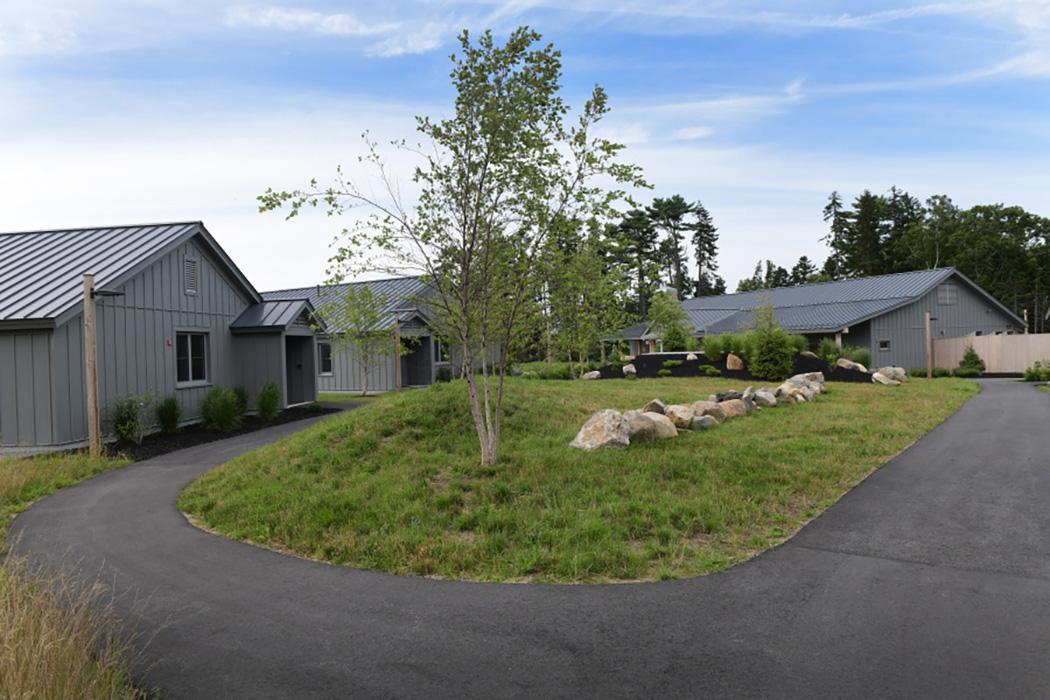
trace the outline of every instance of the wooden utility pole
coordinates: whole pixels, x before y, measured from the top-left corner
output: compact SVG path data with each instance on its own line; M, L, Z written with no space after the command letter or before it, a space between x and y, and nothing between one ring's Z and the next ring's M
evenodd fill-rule
M402 388L401 355L401 338L399 317L395 313L395 387L398 391Z
M89 448L91 456L96 458L101 456L102 450L97 377L97 353L95 307L94 296L94 276L86 273L83 278L84 298L83 302L85 365L85 383L88 426Z
M924 315L926 347L927 373L927 378L932 380L933 374L933 345L931 323L932 319L931 312L927 311Z

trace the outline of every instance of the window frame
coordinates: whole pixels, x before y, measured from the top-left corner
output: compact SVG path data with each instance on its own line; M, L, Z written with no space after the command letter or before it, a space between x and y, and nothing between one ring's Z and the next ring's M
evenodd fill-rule
M937 286L937 306L953 306L958 304L958 286L951 282L943 282Z
M318 376L332 376L334 373L334 360L333 356L332 345L330 341L317 341L317 348ZM328 361L329 367L326 372L324 368L324 356L322 352L322 348L327 348L328 352Z
M175 334L175 385L177 389L211 386L210 354L210 332L200 329L176 329ZM201 337L202 341L200 358L202 362L203 376L199 378L194 378L194 358L193 337ZM186 343L187 379L180 379L180 353L183 337Z
M433 337L431 339L433 364L438 365L444 365L452 363L446 347L439 338Z
M887 339L881 339L877 341L877 350L881 352L882 351L890 351L891 347L891 340Z

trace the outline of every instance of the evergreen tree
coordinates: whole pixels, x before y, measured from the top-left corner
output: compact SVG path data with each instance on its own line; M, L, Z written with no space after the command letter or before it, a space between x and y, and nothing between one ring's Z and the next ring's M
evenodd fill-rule
M692 226L687 220L688 216L694 213L694 207L678 194L668 198L656 198L645 211L657 232L664 235L658 249L661 268L666 272L666 283L675 289L680 298L684 298L692 291L687 266L687 256L683 246L685 234Z
M789 281L791 285L802 285L812 281L817 275L817 268L804 254L793 267L789 276Z
M619 259L629 269L635 281L636 296L632 310L638 319L647 318L649 302L657 286L659 274L659 266L657 262L657 249L658 233L647 213L643 210L635 209L628 212L617 226L614 234L618 243L617 251Z
M697 264L697 276L695 286L695 296L705 296L725 294L725 281L715 273L718 266L716 260L718 245L718 236L717 229L709 212L701 203L697 202L693 206L696 219L692 227L692 245Z

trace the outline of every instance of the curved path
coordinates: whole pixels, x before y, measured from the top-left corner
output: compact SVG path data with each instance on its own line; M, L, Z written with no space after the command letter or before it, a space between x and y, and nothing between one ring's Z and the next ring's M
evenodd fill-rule
M103 475L42 500L15 521L21 547L54 564L76 565L114 585L120 614L150 640L138 680L165 690L164 697L535 697L772 696L1047 697L1050 689L1050 396L1016 382L991 380L960 412L860 485L786 544L728 572L690 580L632 585L580 586L474 584L400 577L312 563L212 536L189 526L174 506L179 489L216 464L303 427L295 424L182 451Z

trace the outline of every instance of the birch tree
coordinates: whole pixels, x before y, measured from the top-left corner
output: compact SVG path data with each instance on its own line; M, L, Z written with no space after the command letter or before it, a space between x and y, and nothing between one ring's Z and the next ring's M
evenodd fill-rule
M288 207L292 217L308 206L321 206L334 216L356 206L366 206L370 214L338 234L329 266L353 275L368 271L419 274L428 287L427 305L441 320L443 330L464 354L470 409L484 465L496 464L500 447L507 361L525 334L527 306L538 297L540 279L535 264L553 225L564 220L596 221L610 218L617 203L626 198L626 188L645 186L639 168L618 161L622 146L595 134L595 127L609 111L606 93L598 86L574 116L560 94L562 69L560 52L525 27L515 30L501 47L487 31L474 41L466 30L460 36L460 51L451 57L455 102L449 118L417 117L417 127L424 143L415 148L402 141L394 144L415 153L421 160L412 177L420 193L413 204L406 202L372 140L362 161L375 167L384 186L378 195L337 171L334 183L324 188L313 181L306 190L266 191L260 198L262 211Z

